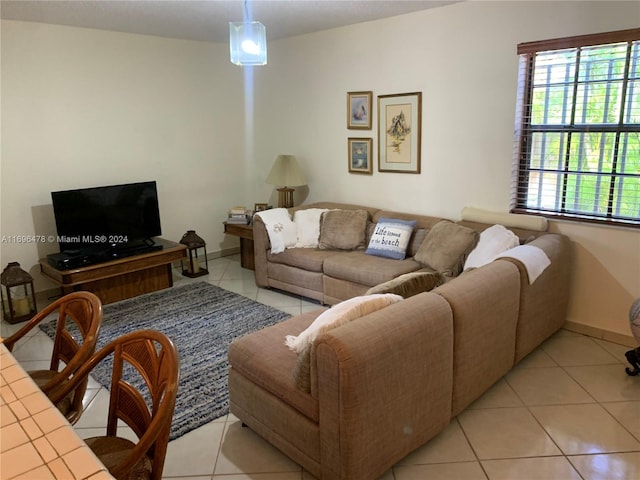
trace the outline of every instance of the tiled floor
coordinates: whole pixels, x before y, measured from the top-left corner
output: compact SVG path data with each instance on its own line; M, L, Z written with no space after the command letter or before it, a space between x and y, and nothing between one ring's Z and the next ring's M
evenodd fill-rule
M488 480L640 480L640 377L629 377L624 373L626 347L561 330L530 355L451 423L446 430L419 449L403 459L383 476L382 480ZM236 418L231 416L214 421L169 443L164 477L194 480L310 480L314 478L247 428L242 428ZM255 287L252 271L241 269L237 255L209 261L209 282L293 314L319 307L316 303ZM106 396L97 384L91 382L86 401L86 410L76 427L82 437L90 436L104 423ZM26 369L32 369L47 359L50 340L39 331L13 353ZM2 323L1 336L7 336L15 327ZM176 273L176 283L190 281Z

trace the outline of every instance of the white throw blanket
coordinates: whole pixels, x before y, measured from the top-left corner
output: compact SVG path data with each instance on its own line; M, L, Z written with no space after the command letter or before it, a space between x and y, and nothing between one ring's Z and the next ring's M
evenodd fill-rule
M538 277L551 263L544 251L538 247L527 245L522 245L510 249L498 255L496 258L504 257L517 259L523 264L527 272L529 280L529 284L532 284Z
M256 213L255 215L260 217L265 225L269 238L271 246L271 253L277 254L283 252L286 248L294 246L297 241L297 231L296 226L292 220L288 211L286 208L275 208Z

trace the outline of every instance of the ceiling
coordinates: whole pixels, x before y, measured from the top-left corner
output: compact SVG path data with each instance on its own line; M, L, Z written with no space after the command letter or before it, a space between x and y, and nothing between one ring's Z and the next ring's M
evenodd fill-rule
M244 0L0 0L0 18L5 19L46 23L200 41L223 42L228 41L228 21L243 21ZM261 21L266 27L268 39L277 39L399 15L453 3L457 1L415 0L253 0L248 3L247 8L253 19Z

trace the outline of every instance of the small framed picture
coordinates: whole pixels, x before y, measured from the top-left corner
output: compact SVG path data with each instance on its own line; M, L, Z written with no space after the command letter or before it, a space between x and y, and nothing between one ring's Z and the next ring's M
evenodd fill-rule
M268 203L255 203L254 208L254 212L259 212L264 211L268 209Z
M373 138L348 138L348 169L350 173L355 173L372 174L372 158Z
M361 92L347 92L347 129L359 129L370 130L372 127L372 117L371 113L372 97L372 91L365 91Z

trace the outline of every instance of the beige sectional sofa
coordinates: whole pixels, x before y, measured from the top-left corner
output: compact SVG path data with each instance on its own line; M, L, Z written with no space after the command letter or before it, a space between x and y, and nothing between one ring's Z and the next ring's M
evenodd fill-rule
M412 259L412 254L407 259L400 261L366 255L364 250L331 250L295 248L276 254L271 253L269 237L263 222L259 217L255 217L253 226L254 244L255 274L256 284L261 287L275 288L317 300L324 304L332 305L346 299L363 294L371 287L405 273L423 269L422 265ZM395 212L358 205L328 202L319 202L291 209L292 215L296 210L308 208L362 210L368 211L372 225L381 217L417 220L416 229L429 229L443 218Z
M285 346L285 336L301 334L326 308L300 315L234 341L229 350L230 410L245 424L320 479L362 480L378 478L394 464L443 430L449 422L535 348L564 324L568 299L570 242L561 235L523 229L513 229L522 240L542 250L551 262L533 283L521 259L501 258L451 278L430 292L422 292L318 335L309 349L309 391L296 387L294 372L299 376L302 356ZM276 255L269 253L267 232L261 232L259 218L254 225L257 285L279 288L330 304L365 293L375 284L410 271L426 269L413 259L395 260L369 256L360 251L339 252L329 250L293 248ZM369 209L373 221L381 217L417 219L416 229L430 229L441 219ZM322 203L321 207L363 209L359 206ZM461 222L479 232L490 225ZM361 274L349 273L349 267L357 264L359 258ZM345 253L340 261L333 256Z

